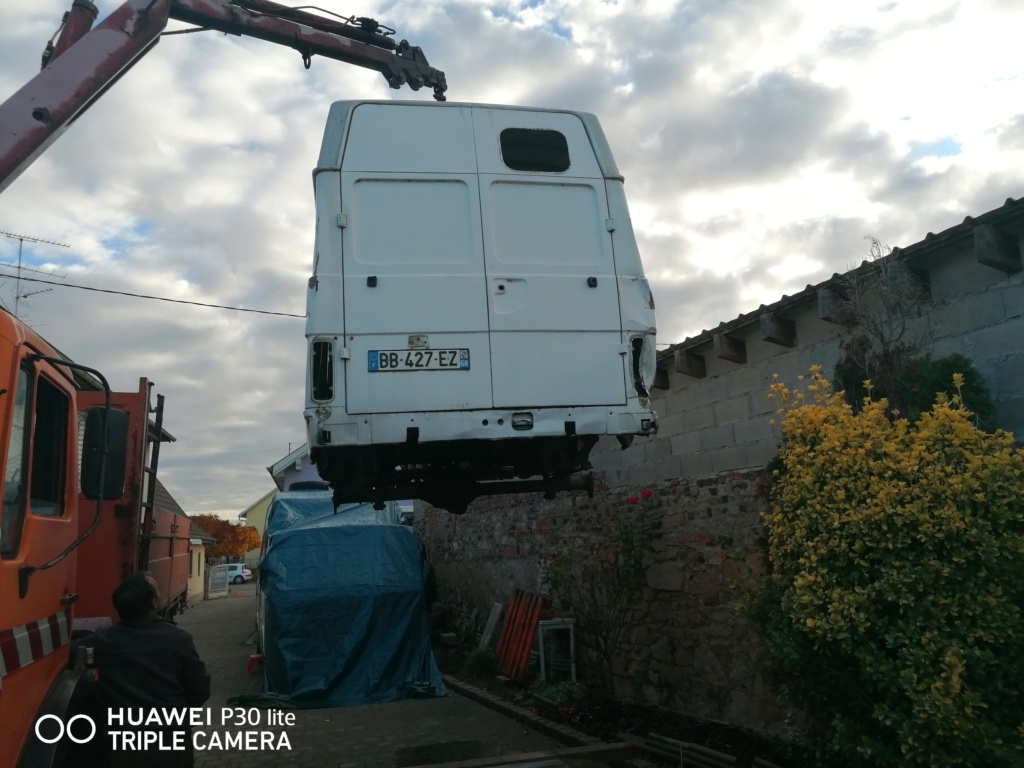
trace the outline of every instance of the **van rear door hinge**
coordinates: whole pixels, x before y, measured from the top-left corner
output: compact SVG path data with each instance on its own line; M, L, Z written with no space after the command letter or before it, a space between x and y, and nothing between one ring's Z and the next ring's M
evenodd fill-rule
M605 222L606 231L613 232L616 230L616 223L614 218L608 218Z
M341 347L338 351L339 359L346 360L350 359L351 353L349 348Z
M337 226L342 229L346 228L348 226L348 222L347 215L343 213L337 214Z

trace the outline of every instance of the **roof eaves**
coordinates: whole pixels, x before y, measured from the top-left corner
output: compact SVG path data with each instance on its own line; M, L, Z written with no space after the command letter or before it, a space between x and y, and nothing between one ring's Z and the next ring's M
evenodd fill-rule
M281 472L290 464L306 456L308 452L307 448L307 444L304 443L285 457L269 467L267 467L267 471L273 476L277 475Z
M679 350L691 350L713 342L715 336L724 333L731 333L755 324L765 313L777 313L809 305L820 290L830 288L845 277L866 269L870 266L870 262L864 260L861 265L843 274L835 273L828 279L815 285L808 285L801 291L791 296L785 295L778 301L769 305L762 304L757 310L742 314L732 320L720 323L717 328L704 331L658 352L659 361L672 357ZM1024 231L1024 197L1017 200L1008 197L1003 206L975 217L967 216L961 223L936 234L929 231L923 240L904 248L894 247L889 258L918 262L931 257L940 251L972 234L975 227L998 223L1002 224L1015 223L1014 219L1020 219L1020 228Z

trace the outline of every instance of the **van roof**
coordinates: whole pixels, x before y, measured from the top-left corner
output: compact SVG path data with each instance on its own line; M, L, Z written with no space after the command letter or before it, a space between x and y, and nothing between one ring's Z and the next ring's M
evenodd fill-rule
M347 100L332 103L330 109L316 169L313 175L321 171L340 170L337 165L351 113L358 106L364 104L391 106L412 106L425 109L444 109L463 108L558 113L575 115L581 120L592 145L601 171L605 178L619 180L623 178L616 165L606 138L595 114L571 110L475 103L390 100Z

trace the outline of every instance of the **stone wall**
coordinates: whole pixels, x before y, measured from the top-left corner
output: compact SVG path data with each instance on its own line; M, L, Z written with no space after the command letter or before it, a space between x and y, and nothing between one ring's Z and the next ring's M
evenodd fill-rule
M765 543L754 473L730 473L711 478L671 481L652 485L652 504L662 520L662 532L648 563L647 586L629 617L628 649L621 661L616 684L618 694L672 708L694 716L730 722L758 730L781 731L785 717L770 688L759 660L761 645L755 631L737 607L741 586L759 578L765 567ZM438 595L453 623L479 631L493 602L506 603L516 588L544 592L540 565L560 550L590 550L608 541L615 516L631 513L627 498L640 488L602 489L591 500L584 494L565 494L550 502L538 496L480 498L465 515L457 516L429 507L416 516L416 525L427 546L438 577Z
M631 646L620 671L618 692L692 714L761 730L781 730L785 719L758 663L760 646L752 627L736 610L737 584L758 578L765 570L759 499L753 489L755 473L778 451L779 429L770 423L776 406L767 396L774 373L790 384L816 363L829 373L839 359L844 327L833 322L832 295L842 284L836 277L687 340L659 356L660 375L653 401L661 426L657 436L638 439L624 452L614 439L600 441L590 457L601 483L595 498L563 494L553 501L527 496L480 499L461 518L433 509L420 510L415 520L439 572L441 598L455 620L481 628L492 602L506 602L516 588L543 592L540 563L563 548L596 547L607 541L614 515L628 513L626 499L642 487L652 488L665 527L648 567L648 587L631 617ZM1024 438L1024 199L1006 205L904 249L899 257L925 278L931 292L931 311L919 322L933 343L932 355L965 354L987 379L997 410L997 425Z

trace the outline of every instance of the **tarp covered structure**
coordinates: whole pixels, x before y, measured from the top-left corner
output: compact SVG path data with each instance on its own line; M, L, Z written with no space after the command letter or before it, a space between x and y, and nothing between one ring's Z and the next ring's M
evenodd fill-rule
M277 532L300 523L335 514L331 490L305 490L282 492L276 495L269 508L265 528L265 535L269 537ZM379 524L397 524L399 520L397 504L390 501L384 510L375 510L371 504L351 504L338 506L337 514L343 516L346 523Z
M260 569L260 627L266 689L269 694L286 697L294 704L306 707L348 706L394 701L418 695L444 695L444 687L430 644L426 599L427 566L420 543L411 528L392 523L396 510L374 511L369 504L334 510L329 491L303 491L278 494L268 515L267 538Z

